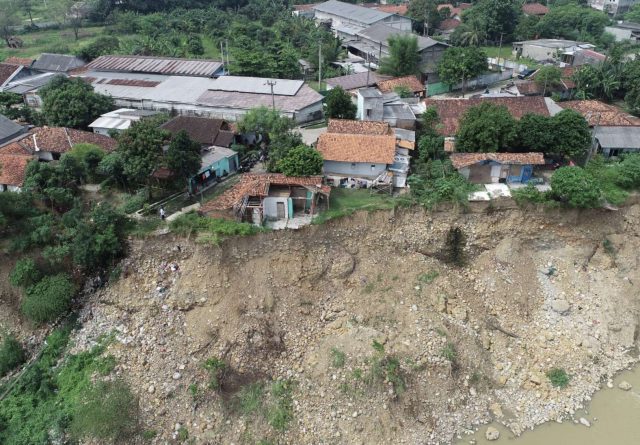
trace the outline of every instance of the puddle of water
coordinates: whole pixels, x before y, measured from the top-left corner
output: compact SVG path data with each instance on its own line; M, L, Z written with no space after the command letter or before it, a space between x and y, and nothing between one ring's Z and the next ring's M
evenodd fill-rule
M553 444L570 445L617 445L640 444L640 367L636 367L633 371L627 371L617 376L612 389L605 388L595 394L588 409L588 414L581 412L576 412L576 420L583 416L591 423L591 427L586 427L580 424L574 424L572 420L567 420L562 423L550 422L524 433L519 437L514 437L512 433L501 425L493 424L500 432L500 438L496 441L487 441L484 436L487 426L482 426L478 432L459 441L456 445L468 445L470 440L475 439L478 445L498 444L529 445ZM630 391L619 390L617 386L623 379L634 385Z

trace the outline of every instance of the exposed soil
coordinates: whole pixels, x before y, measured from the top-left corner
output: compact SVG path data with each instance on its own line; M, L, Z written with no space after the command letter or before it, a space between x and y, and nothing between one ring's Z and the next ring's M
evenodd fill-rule
M157 431L156 443L174 442L179 427L185 427L198 444L254 444L265 438L281 444L445 444L476 425L498 419L516 433L545 421L570 416L608 377L635 360L639 306L640 204L614 212L599 211L538 213L509 210L475 213L405 211L365 213L294 232L282 231L226 241L221 247L201 245L168 236L134 242L121 279L93 295L81 315L85 325L76 336L76 349L87 349L100 335L115 329L118 339L109 348L118 360L117 372L130 382L140 396L144 426ZM293 379L293 418L284 434L273 429L261 413L243 415L236 409L238 392L249 383ZM442 248L448 229L461 226L467 237L467 266L458 268L443 262ZM229 364L218 390L208 389L204 361L215 356ZM572 376L568 388L553 388L545 373L558 366ZM387 365L398 358L399 371L376 379L375 364ZM344 353L344 364L335 362L336 351ZM384 352L373 348L374 341L384 345ZM171 272L172 262L180 268ZM191 384L198 388L195 398Z

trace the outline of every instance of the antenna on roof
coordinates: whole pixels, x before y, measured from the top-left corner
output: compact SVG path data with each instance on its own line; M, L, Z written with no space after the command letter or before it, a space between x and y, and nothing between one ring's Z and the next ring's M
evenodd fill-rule
M267 80L265 84L266 85L270 86L271 91L272 103L272 109L275 110L275 105L274 86L278 83L274 80Z

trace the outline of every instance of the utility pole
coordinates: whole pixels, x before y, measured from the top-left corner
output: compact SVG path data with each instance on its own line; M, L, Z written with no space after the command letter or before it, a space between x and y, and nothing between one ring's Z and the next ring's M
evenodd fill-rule
M274 80L266 80L268 81L264 84L270 86L272 101L272 109L275 110L275 105L274 86L275 86L277 82Z
M220 47L223 66L223 75L224 75L227 68L225 61L225 59L223 45L222 41L220 41Z
M230 66L229 57L228 40L229 39L225 39L226 52L227 62L227 75L230 75L230 69L229 64Z
M382 55L381 56L382 50L382 42L380 42L379 45L379 50L378 65L378 69L380 69L380 66Z
M318 54L318 91L322 90L321 89L322 73L322 42L320 39L319 43Z
M500 68L500 71L502 71L502 67L500 65L501 51L503 38L504 32L501 32L500 35L499 49L498 56L498 64Z

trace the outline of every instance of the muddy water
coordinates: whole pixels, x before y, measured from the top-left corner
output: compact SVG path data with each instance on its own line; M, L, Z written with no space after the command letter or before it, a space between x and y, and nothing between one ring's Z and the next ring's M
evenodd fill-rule
M620 374L614 381L614 388L610 389L606 388L595 394L587 411L580 411L576 413L576 420L584 416L591 424L590 428L567 420L562 423L551 422L540 426L516 438L504 427L494 424L500 431L500 438L496 441L487 441L484 436L487 426L481 427L476 434L463 438L457 445L467 445L474 439L478 445L499 444L526 445L623 445L640 444L640 367L636 367L633 371L628 371ZM623 379L632 384L633 388L629 391L621 391L617 386Z

